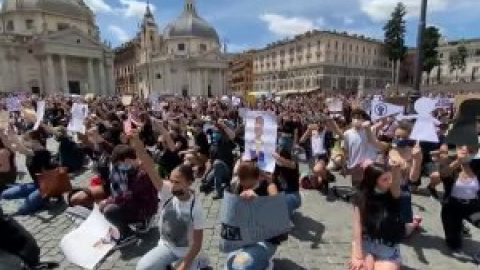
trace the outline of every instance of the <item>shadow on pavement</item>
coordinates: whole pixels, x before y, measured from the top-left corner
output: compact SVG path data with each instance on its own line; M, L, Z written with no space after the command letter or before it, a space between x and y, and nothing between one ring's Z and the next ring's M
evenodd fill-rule
M307 269L295 263L288 259L274 259L274 270L307 270Z
M295 226L290 234L293 237L303 242L311 242L311 249L317 249L319 244L322 242L322 236L325 230L325 226L317 221L309 217L297 212L293 216L293 222Z
M136 245L130 246L125 248L121 250L121 259L126 261L141 257L151 250L156 247L160 238L160 233L157 227L154 227L147 233L140 236L141 241Z
M476 253L480 252L480 243L471 239L464 239L464 254L460 255L452 252L446 245L444 240L442 237L436 236L420 233L421 234L416 234L407 240L403 241L403 244L412 248L415 252L419 261L424 264L428 265L431 267L435 266L436 261L429 261L426 257L424 251L430 249L434 250L438 250L442 254L457 260L463 263L471 263L476 264L474 257Z

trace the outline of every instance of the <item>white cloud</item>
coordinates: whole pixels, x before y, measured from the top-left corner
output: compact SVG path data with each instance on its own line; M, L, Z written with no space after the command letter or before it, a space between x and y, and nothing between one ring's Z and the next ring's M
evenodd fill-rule
M86 5L89 6L92 11L96 13L99 12L107 12L105 13L111 12L113 11L112 7L109 5L103 0L85 0Z
M351 25L355 22L353 18L348 17L344 17L343 19L343 23L346 25Z
M392 11L399 1L399 0L360 0L360 7L363 12L374 21L384 21L389 19ZM407 17L418 17L420 13L421 5L422 0L403 0L403 2L407 8ZM443 11L448 8L449 0L429 0L428 3L428 11L431 12Z
M314 20L302 17L288 17L276 14L267 13L260 16L260 19L268 24L269 31L280 37L286 37L304 33L308 31L319 27L325 25L324 19L320 17Z
M118 26L114 25L109 25L108 28L109 31L122 43L127 41L130 40L130 36L125 30Z
M144 15L146 10L147 4L147 2L140 1L134 0L120 0L120 4L124 7L119 8L120 13L124 16L129 18L132 17L137 17L142 18ZM154 12L156 8L154 5L150 4L150 8L152 12Z

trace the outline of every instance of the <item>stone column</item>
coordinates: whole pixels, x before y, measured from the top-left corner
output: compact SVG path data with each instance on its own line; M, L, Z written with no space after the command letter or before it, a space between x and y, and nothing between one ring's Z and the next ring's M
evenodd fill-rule
M69 92L68 80L67 73L66 60L65 55L61 55L60 57L61 65L61 79L62 77L61 85L63 89L63 93L68 94Z
M102 59L100 59L98 65L99 65L100 85L100 89L97 90L97 94L103 95L107 95L106 86L105 69L104 63L103 63Z
M114 76L113 63L109 63L108 67L107 67L108 85L109 83L107 90L107 95L112 95L116 92L115 89L115 81Z
M88 86L89 84L88 90L90 93L94 93L96 91L95 87L94 78L93 64L93 60L92 58L88 58L87 66L88 80Z
M45 85L49 88L44 91L48 94L52 94L56 92L55 86L56 88L55 79L55 72L54 68L53 57L51 54L47 54L46 58L47 62L47 77L48 83Z

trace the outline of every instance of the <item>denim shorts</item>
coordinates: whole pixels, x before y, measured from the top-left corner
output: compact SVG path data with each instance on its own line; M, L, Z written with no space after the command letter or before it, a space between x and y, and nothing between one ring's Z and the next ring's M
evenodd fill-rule
M411 188L407 185L402 185L401 189L402 191L400 199L400 208L401 220L405 223L412 223L414 215L413 214L412 203L412 199L410 189Z
M366 255L372 255L376 260L393 262L399 264L401 264L402 259L401 256L399 244L389 245L384 244L381 240L376 240L367 238L363 238L363 250Z

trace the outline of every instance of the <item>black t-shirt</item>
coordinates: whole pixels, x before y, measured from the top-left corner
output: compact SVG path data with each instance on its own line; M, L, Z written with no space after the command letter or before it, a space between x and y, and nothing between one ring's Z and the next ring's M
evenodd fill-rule
M368 195L366 202L363 206L365 207L365 211L363 211L362 220L363 231L364 235L370 238L382 240L389 243L396 244L403 240L405 233L405 225L401 218L400 210L401 208L400 199L394 198L390 192L383 194L376 194ZM356 203L362 209L361 203L363 195L359 192Z
M212 144L211 149L212 152L214 152L217 158L226 163L230 170L232 170L234 165L234 157L233 152L235 148L235 143L227 139L222 135L218 142Z
M277 165L275 169L273 177L274 177L274 181L279 191L282 191L288 194L289 193L294 193L299 192L300 188L299 180L300 176L298 164L297 165L295 169L284 167L282 167Z
M180 142L181 143L181 147L178 150L178 152L184 151L188 149L188 140L183 136L176 136L178 137L174 139L174 143L176 144Z
M286 121L285 123L284 121L282 125L280 125L279 130L280 132L288 134L292 136L294 136L295 130L299 129L298 128L298 126L295 122L291 121Z
M209 155L210 147L208 143L208 139L206 134L202 132L201 132L197 134L196 133L194 140L195 140L195 144L199 147L199 153L200 153L208 157Z
M44 149L40 149L42 150L35 150L33 156L27 156L26 161L26 166L29 173L35 183L37 183L37 175L45 170L53 169L52 168L53 166L51 162L51 154L48 150Z

